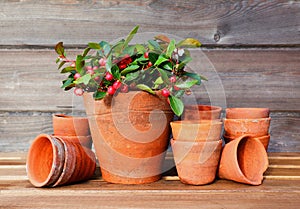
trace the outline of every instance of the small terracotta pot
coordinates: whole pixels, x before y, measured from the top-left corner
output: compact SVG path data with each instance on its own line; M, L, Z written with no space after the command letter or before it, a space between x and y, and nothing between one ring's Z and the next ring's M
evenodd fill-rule
M225 145L222 152L221 157L218 174L220 178L225 179L231 180L242 183L254 185L261 185L263 178L263 174L268 167L268 158L267 153L263 145L259 140L248 135L244 135L232 141Z
M226 118L231 119L249 119L264 118L268 118L269 116L269 112L270 112L269 108L227 108L226 111Z
M62 114L54 114L52 118L53 120L53 127L54 135L61 136L89 136L90 134L88 119L85 117L78 117L70 116Z
M36 137L31 146L28 153L26 165L27 169L27 174L30 182L36 187L53 187L72 183L87 180L93 176L96 166L96 161L94 153L91 150L81 146L77 143L74 143L54 136L43 134Z
M219 119L221 114L222 108L217 106L201 105L186 105L184 109L184 112L182 118L184 120L206 120Z
M224 124L225 135L231 138L235 138L245 134L248 134L254 137L258 137L268 135L271 118L260 118L258 119L225 119L223 120Z
M255 137L257 139L262 143L266 150L268 149L268 147L270 139L270 135L265 135L267 136ZM238 137L236 137L232 138L228 136L224 135L224 139L226 143L230 143L229 142L236 139L236 138L240 138Z
M91 149L92 145L92 137L90 136L63 136L53 135L53 136L64 139L64 140L69 141L75 143L77 143L87 148Z
M171 125L173 137L175 140L186 141L216 141L220 140L222 129L222 122L218 120L194 121L190 121L184 120L186 121L175 121L170 123Z
M174 158L178 175L182 183L196 185L202 185L212 183L215 179L220 157L221 152L222 148L222 140L215 141L201 142L188 142L173 140L172 138L171 142Z

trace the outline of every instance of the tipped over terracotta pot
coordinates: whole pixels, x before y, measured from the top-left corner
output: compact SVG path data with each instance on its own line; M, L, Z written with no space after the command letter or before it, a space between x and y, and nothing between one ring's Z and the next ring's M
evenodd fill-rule
M248 135L244 135L226 144L223 149L220 162L218 174L220 178L225 179L231 180L242 183L254 185L260 185L263 180L263 173L267 170L268 166L268 158L267 153L263 145L259 140Z
M235 138L245 134L249 134L253 137L259 137L264 136L269 134L269 129L271 118L259 118L257 119L225 119L223 120L224 124L225 135L231 138Z
M264 118L268 118L269 116L269 112L270 112L269 108L227 108L226 111L226 118L231 119L251 119Z
M91 150L81 146L77 143L75 143L53 136L45 134L41 134L35 138L35 139L31 145L28 153L26 165L28 178L32 185L36 187L53 187L72 183L87 180L92 177L96 168L96 159L94 154Z
M184 120L206 120L219 119L221 114L222 108L217 106L203 105L186 105L184 109L184 112L182 118Z
M220 140L222 128L222 122L219 120L209 120L193 121L189 121L185 120L187 121L174 121L170 123L171 125L173 137L175 140L186 141L211 141Z
M215 141L199 142L193 142L179 141L172 139L171 142L174 158L178 175L181 182L187 184L198 185L202 185L211 183L215 180L217 168L219 163L220 155L222 148L222 140Z
M267 151L268 149L268 147L270 139L270 135L266 135L266 136L257 137L253 137L255 138L261 142ZM227 143L240 137L231 137L224 135L224 139L226 143Z

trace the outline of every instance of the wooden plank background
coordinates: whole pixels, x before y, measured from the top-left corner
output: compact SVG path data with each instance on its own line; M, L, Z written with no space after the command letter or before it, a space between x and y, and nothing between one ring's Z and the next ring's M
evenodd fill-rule
M69 54L74 56L79 53L86 43L91 41L110 40L125 36L131 28L139 24L141 33L151 32L171 34L178 37L197 37L203 44L202 50L193 50L193 56L196 61L193 69L209 77L209 82L194 91L194 95L199 103L208 103L211 95L207 95L207 89L217 86L212 92L213 96L220 98L222 107L270 107L272 119L271 128L271 140L269 152L295 152L300 151L300 35L300 1L222 1L207 1L133 0L129 1L107 0L102 1L54 0L44 1L30 0L16 1L2 0L0 6L0 152L19 151L27 151L33 138L40 133L52 133L51 118L52 113L81 113L83 109L80 99L73 96L72 92L63 92L59 87L63 76L56 71L54 44L62 40L70 50ZM210 62L199 63L204 58Z

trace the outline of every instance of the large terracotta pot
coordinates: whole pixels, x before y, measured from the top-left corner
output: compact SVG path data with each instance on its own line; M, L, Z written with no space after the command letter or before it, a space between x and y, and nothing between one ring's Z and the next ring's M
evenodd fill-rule
M224 119L224 129L225 133L224 134L229 137L232 138L238 137L245 134L248 134L254 137L259 137L264 136L269 134L269 129L271 118L260 118L256 119Z
M219 120L209 120L193 121L189 121L185 120L183 121L175 121L171 122L172 133L175 140L186 141L211 141L220 140L221 136L222 128L222 122Z
M174 158L178 175L181 182L187 184L198 185L202 185L212 183L215 179L220 157L221 152L222 148L222 140L215 141L197 142L192 142L173 140L172 138L171 142Z
M268 147L270 139L270 135L264 135L266 136L257 137L253 137L255 138L261 142L267 151L268 149ZM240 138L238 137L231 137L224 135L224 139L226 143L227 143L231 141L237 139L235 138Z
M184 109L184 112L182 118L184 120L206 120L219 119L221 114L222 108L217 106L203 105L186 105Z
M91 93L84 93L84 101L88 118L93 141L99 162L103 179L111 183L132 184L139 184L157 181L161 178L162 170L162 165L169 140L170 130L170 123L174 116L166 99L158 91L156 95L152 95L146 92L140 91L124 93L120 93L116 96L112 97L107 97L101 100L94 100Z
M268 167L268 159L266 150L262 144L259 140L248 135L244 135L226 144L223 149L220 162L218 174L220 178L231 180L242 183L254 185L261 185L263 178L263 174Z
M264 118L268 118L269 116L269 112L270 112L269 108L227 108L226 111L226 118L231 119L253 119Z
M91 150L81 146L77 143L75 143L53 136L44 134L40 134L35 139L31 145L28 153L26 165L27 169L27 174L30 182L36 187L53 187L86 180L90 179L93 175L96 168L96 159L94 154Z

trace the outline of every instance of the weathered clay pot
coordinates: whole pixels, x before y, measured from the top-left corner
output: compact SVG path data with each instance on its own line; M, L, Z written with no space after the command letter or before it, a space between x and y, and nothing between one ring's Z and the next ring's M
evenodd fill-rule
M269 116L269 112L270 112L269 108L227 108L226 111L226 118L231 119L251 119L264 118L268 118Z
M268 167L268 160L267 153L264 147L260 141L256 138L252 138L248 135L244 135L226 144L223 149L220 162L218 174L220 178L225 179L231 180L242 183L254 185L261 185L263 178L263 174Z
M92 140L91 136L63 136L53 135L53 136L64 139L65 141L74 142L72 143L77 143L87 148L91 149L92 145Z
M80 117L70 116L62 114L54 114L52 118L53 120L53 127L54 135L61 136L89 136L90 134L88 119L85 117Z
M254 137L258 137L268 135L270 123L271 118L260 118L256 119L225 119L223 120L224 124L225 135L231 138L235 138L245 134L248 134Z
M222 122L219 120L208 120L194 121L190 121L184 120L186 121L174 121L170 123L171 125L173 137L175 140L186 141L216 141L220 140L222 129Z
M72 183L87 180L93 176L96 166L96 161L94 153L91 150L81 146L77 143L74 143L54 136L43 134L36 137L31 146L28 153L26 165L27 169L27 174L30 182L36 187L53 187Z
M182 120L204 120L219 119L221 114L222 108L217 106L201 105L186 105L184 109L184 114L183 112Z
M267 136L255 137L255 138L261 142L267 151L270 139L270 135L265 135ZM228 136L224 135L224 139L226 143L227 143L237 138L240 138L238 137L234 137L232 138Z
M182 183L196 185L202 185L212 183L215 179L220 157L221 152L222 148L222 140L215 141L199 142L189 142L174 140L172 138L171 142L174 158L178 175Z
M132 184L139 184L157 181L161 178L162 169L162 165L167 147L170 133L170 122L174 117L166 98L159 93L156 95L152 95L146 92L138 91L125 93L120 93L116 96L95 101L90 93L84 93L84 101L88 117L94 145L100 165L103 179L111 183Z

